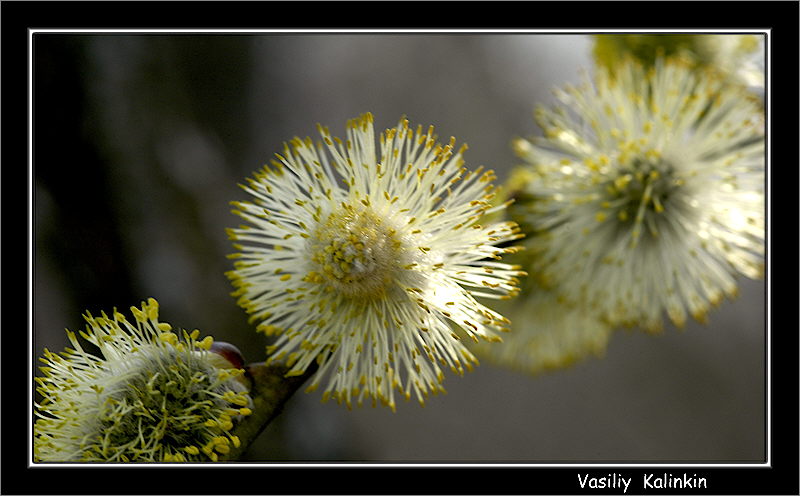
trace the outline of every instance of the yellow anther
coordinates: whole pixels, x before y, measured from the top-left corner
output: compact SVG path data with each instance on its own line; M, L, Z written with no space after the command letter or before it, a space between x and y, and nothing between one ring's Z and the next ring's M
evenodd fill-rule
M157 301L153 298L149 298L147 304L147 311L148 317L152 320L156 320L158 317L158 313L159 309Z
M624 190L633 178L630 174L626 174L619 177L614 180L615 187L619 190Z
M661 213L665 210L660 200L657 196L653 196L652 200L654 207L654 209L656 213Z
M202 340L198 342L197 343L197 347L201 349L208 350L210 349L213 344L213 339L211 336L207 336Z
M130 309L136 320L140 322L144 322L147 320L146 316L139 308L135 307L131 307Z

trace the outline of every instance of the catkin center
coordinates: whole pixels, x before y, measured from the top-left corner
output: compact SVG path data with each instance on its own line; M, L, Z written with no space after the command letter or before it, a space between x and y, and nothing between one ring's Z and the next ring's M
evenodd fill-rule
M658 155L652 153L647 155L636 157L620 168L616 177L604 185L606 200L603 206L611 208L623 232L628 232L633 242L637 241L644 232L648 232L652 237L658 237L660 220L665 215L664 211L675 205L675 197L681 189L682 181L677 178L673 166Z
M340 208L329 215L318 227L310 240L311 258L317 269L309 274L308 278L315 282L325 283L329 287L351 297L372 297L382 295L396 277L401 249L397 234L387 221L374 213L371 209L342 204Z
M136 371L127 378L122 388L109 395L103 404L100 419L102 442L102 456L112 456L116 450L128 453L135 459L151 459L159 450L159 446L168 447L174 452L185 446L202 442L204 428L202 423L212 407L222 408L226 402L216 398L218 394L210 389L216 375L214 368L195 360L185 361L179 354L157 347L149 348L149 356L143 353L138 357L141 361L136 367Z

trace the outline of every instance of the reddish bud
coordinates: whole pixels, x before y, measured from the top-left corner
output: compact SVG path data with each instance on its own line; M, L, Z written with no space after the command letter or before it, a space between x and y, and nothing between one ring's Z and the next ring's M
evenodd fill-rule
M230 343L218 341L214 341L210 349L210 351L217 354L227 360L232 366L234 368L240 369L244 367L245 360L242 354L238 348Z

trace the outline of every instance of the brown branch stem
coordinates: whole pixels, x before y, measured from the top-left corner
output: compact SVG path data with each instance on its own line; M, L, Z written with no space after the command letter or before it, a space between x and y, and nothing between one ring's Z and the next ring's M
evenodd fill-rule
M254 403L251 414L238 423L233 432L239 439L241 443L238 448L231 447L231 451L225 456L225 460L236 460L243 454L269 423L281 413L285 404L289 399L316 370L316 367L310 367L303 375L287 377L288 368L281 364L267 364L263 362L249 364L245 367L246 375L250 380L251 386L250 394Z

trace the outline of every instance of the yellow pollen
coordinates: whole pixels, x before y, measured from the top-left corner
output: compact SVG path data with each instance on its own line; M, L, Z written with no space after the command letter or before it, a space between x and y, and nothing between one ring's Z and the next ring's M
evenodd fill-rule
M310 272L304 277L304 281L322 283L333 289L352 297L380 297L393 281L397 272L401 267L403 247L387 220L375 214L369 206L353 205L343 203L340 208L331 213L324 221L319 224L309 240L309 248L312 261L317 265L317 269Z

